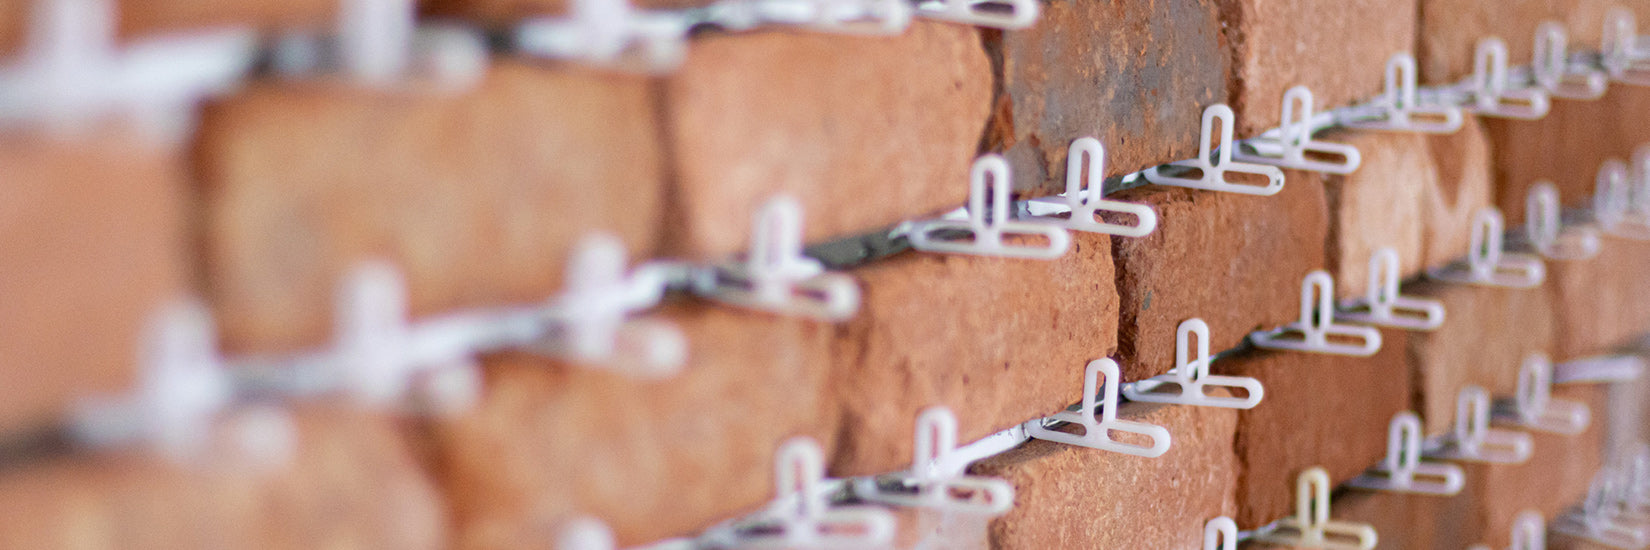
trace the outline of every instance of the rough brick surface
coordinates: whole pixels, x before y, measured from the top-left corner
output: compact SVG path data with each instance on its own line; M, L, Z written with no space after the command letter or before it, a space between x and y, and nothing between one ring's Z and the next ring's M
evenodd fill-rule
M1411 333L1409 340L1415 408L1422 417L1424 430L1429 436L1447 433L1454 418L1456 398L1461 388L1470 385L1482 386L1493 395L1511 395L1516 387L1517 374L1525 358L1532 353L1552 354L1554 347L1554 307L1549 294L1539 289L1501 289L1427 281L1403 287L1403 294L1442 301L1446 310L1445 324L1436 331Z
M1044 3L1039 21L1031 29L987 35L987 45L1000 76L993 119L984 144L987 150L1004 151L1013 166L1016 188L1043 194L1063 191L1066 151L1072 139L1095 136L1107 147L1107 175L1119 175L1197 155L1202 108L1226 101L1228 62L1215 0L1169 0L1158 2L1067 1Z
M1417 0L1220 0L1229 54L1232 58L1231 102L1236 113L1238 137L1250 136L1279 125L1283 92L1296 85L1306 85L1313 93L1317 110L1343 106L1375 96L1381 91L1386 60L1394 53L1411 50L1416 34Z
M0 433L32 428L52 422L80 397L125 389L138 356L142 332L159 306L180 294L189 276L185 227L184 165L178 152L151 148L140 137L115 131L94 133L77 140L60 141L19 134L0 139L0 160L7 168L0 173L0 247L0 289L7 303L0 311L0 397Z
M994 550L1064 548L1200 548L1206 520L1233 513L1233 482L1239 466L1230 446L1237 414L1231 409L1128 403L1119 411L1119 418L1160 425L1172 433L1172 446L1162 457L1146 458L1035 440L1004 454L980 462L971 469L974 473L1005 478L1016 486L1016 504L1009 514L993 522L990 534Z
M1258 378L1266 389L1264 401L1256 408L1240 412L1235 449L1242 466L1237 482L1237 511L1234 518L1240 529L1252 529L1294 513L1296 482L1299 473L1314 466L1323 466L1336 486L1378 462L1385 455L1387 427L1392 416L1410 408L1409 377L1403 331L1382 330L1383 348L1369 359L1289 352L1251 350L1214 362L1214 372Z
M1526 509L1538 510L1550 522L1565 508L1579 501L1585 494L1592 477L1601 465L1603 422L1593 422L1584 434L1571 436L1533 432L1534 453L1529 461L1519 465L1463 463L1467 483L1461 493L1453 497L1422 500L1421 514L1454 520L1434 525L1437 536L1444 540L1468 540L1486 544L1493 548L1506 547L1509 543L1511 525L1517 514ZM1604 387L1596 385L1555 386L1553 398L1587 402L1597 417L1604 407Z
M540 543L563 520L574 514L589 514L609 522L621 544L632 545L696 532L715 522L748 512L772 498L773 452L783 440L796 435L812 435L830 452L835 428L834 407L825 399L831 329L826 325L695 304L668 307L658 315L680 325L690 345L688 363L680 374L664 380L639 380L593 368L580 368L524 355L497 356L488 360L486 393L476 411L434 426L442 474L458 523L457 547L468 548L521 547Z
M1543 287L1550 293L1556 318L1553 324L1555 333L1554 359L1560 361L1601 353L1627 342L1650 327L1650 313L1645 312L1650 301L1650 291L1643 283L1644 275L1650 267L1650 244L1606 235L1601 238L1600 256L1584 260L1548 261L1548 279Z
M462 307L539 302L559 290L565 260L581 235L600 230L622 237L633 258L652 253L663 192L651 89L644 79L571 71L551 71L504 61L475 91L454 95L398 95L306 85L255 87L207 111L200 140L200 174L203 179L207 284L228 350L266 350L318 345L330 338L330 314L339 277L358 262L369 259L392 260L406 274L413 316Z
M1125 380L1133 381L1165 372L1174 366L1176 326L1188 318L1199 317L1209 323L1211 350L1219 351L1236 346L1249 332L1298 320L1301 278L1324 265L1328 218L1322 184L1287 185L1274 197L1261 197L1148 185L1116 194L1117 199L1149 204L1158 212L1159 227L1145 238L1114 238L1120 308L1119 361Z
M919 21L899 37L866 37L778 32L714 37L696 41L686 63L665 85L675 188L666 236L668 253L698 258L717 257L745 250L753 211L776 194L789 193L803 204L805 239L812 242L858 233L963 205L968 199L969 172L990 107L991 71L976 29L959 25Z
M1650 20L1650 2L1638 0L1525 0L1514 2L1484 2L1477 0L1420 0L1417 60L1422 84L1452 83L1470 75L1473 67L1474 48L1479 39L1492 36L1501 37L1508 47L1508 64L1525 65L1530 61L1535 29L1543 20L1556 20L1565 24L1572 49L1598 51L1604 15L1611 7L1619 5L1631 8L1641 22Z
M1443 266L1464 256L1470 247L1471 224L1476 211L1493 203L1490 144L1477 117L1467 117L1462 129L1453 134L1425 137L1436 171L1422 195L1424 263L1429 267Z
M1369 259L1378 249L1390 247L1399 252L1400 278L1407 278L1422 271L1423 195L1427 189L1436 187L1434 180L1437 176L1424 138L1413 134L1365 132L1328 133L1320 138L1359 147L1362 160L1360 168L1351 175L1337 175L1289 171L1288 185L1311 185L1322 181L1330 213L1327 266L1334 277L1337 298L1364 296L1369 284Z
M1556 101L1548 116L1538 121L1485 120L1485 128L1493 143L1496 191L1496 204L1504 211L1510 228L1523 222L1527 191L1541 180L1551 181L1558 187L1562 204L1570 206L1588 206L1594 193L1597 171L1605 159L1616 158L1629 162L1636 146L1650 142L1650 129L1621 113L1645 112L1650 106L1650 89L1613 83L1604 98L1593 102Z
M865 293L861 313L839 329L833 355L838 365L832 378L837 401L843 405L844 424L839 451L830 464L834 475L864 475L901 469L910 462L914 421L922 408L946 404L959 418L959 442L967 442L1058 411L1079 400L1085 364L1115 351L1118 301L1115 290L1109 236L1075 232L1072 250L1058 260L1046 261L916 253L907 254L854 271Z
M225 461L186 466L137 452L69 457L9 468L0 477L0 510L10 519L0 526L0 546L11 548L118 548L166 550L180 548L386 548L435 549L447 546L447 519L435 487L415 459L402 431L390 421L339 408L315 408L299 412L295 454L290 463L270 469Z

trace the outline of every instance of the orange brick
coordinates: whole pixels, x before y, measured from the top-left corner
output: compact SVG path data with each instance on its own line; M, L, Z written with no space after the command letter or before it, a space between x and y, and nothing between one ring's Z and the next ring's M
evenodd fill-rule
M1478 210L1493 203L1490 145L1483 128L1476 117L1466 117L1463 128L1454 134L1426 137L1427 143L1436 172L1423 192L1422 203L1425 256L1424 265L1429 268L1444 266L1466 255L1469 248L1473 216Z
M1400 277L1407 278L1422 271L1422 244L1424 217L1422 198L1426 190L1436 187L1433 180L1437 177L1424 137L1418 135L1380 132L1329 133L1317 138L1357 146L1362 157L1361 168L1349 175L1320 174L1292 171L1286 185L1324 185L1330 213L1327 263L1334 278L1336 295L1340 298L1365 296L1369 283L1369 260L1377 250L1390 247L1399 253Z
M668 253L695 258L717 258L746 249L750 214L777 193L796 196L804 210L804 237L809 243L857 234L961 205L967 201L970 168L988 112L992 82L989 63L973 27L919 21L898 38L775 32L712 37L695 43L685 63L665 84L664 100L675 184L665 232Z
M335 289L342 274L363 259L391 260L406 274L413 316L459 308L540 302L558 291L565 262L581 235L602 230L621 237L633 258L653 252L664 192L652 89L646 79L566 71L553 72L508 61L498 64L476 90L454 95L391 94L307 84L258 86L208 109L199 138L208 293L220 322L225 347L233 352L284 350L328 341Z
M1525 358L1534 353L1551 354L1554 347L1554 306L1549 295L1538 289L1502 289L1426 281L1406 286L1404 294L1441 301L1446 309L1445 323L1436 331L1411 333L1408 341L1415 392L1415 410L1421 415L1428 436L1447 433L1453 418L1456 397L1463 386L1481 386L1494 395L1511 395L1516 387L1517 373Z
M1420 0L1417 60L1421 82L1425 84L1453 83L1471 74L1475 44L1480 38L1499 36L1508 46L1508 62L1515 65L1527 64L1531 56L1535 29L1544 20L1558 20L1566 26L1572 48L1594 50L1599 48L1604 16L1607 10L1618 5L1632 9L1639 21L1650 20L1650 3L1643 0L1533 0L1505 3L1481 2L1477 0Z

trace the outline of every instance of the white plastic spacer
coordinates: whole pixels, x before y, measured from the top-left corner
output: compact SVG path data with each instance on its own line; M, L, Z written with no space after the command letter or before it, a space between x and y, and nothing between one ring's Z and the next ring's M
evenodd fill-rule
M1357 147L1346 144L1313 140L1313 96L1306 86L1295 86L1284 92L1280 128L1241 143L1232 154L1236 160L1285 168L1336 174L1351 174L1361 165L1361 155ZM1333 158L1339 160L1315 160L1321 158ZM1300 117L1296 120L1297 104Z
M1293 547L1319 548L1329 550L1374 550L1378 540L1377 534L1374 528L1366 524L1331 520L1329 491L1331 485L1326 471L1320 467L1313 467L1301 473L1297 480L1296 514L1292 517L1281 520L1272 528L1256 534L1254 541Z
M1584 403L1550 398L1553 373L1550 361L1544 354L1535 353L1526 357L1519 372L1514 403L1514 414L1505 419L1511 424L1532 430L1569 435L1581 434L1590 423L1590 411Z
M1442 105L1424 105L1418 102L1416 80L1416 61L1410 53L1396 53L1388 60L1385 72L1385 86L1383 95L1370 104L1340 111L1337 116L1338 121L1347 127L1368 130L1447 134L1457 132L1464 125L1464 115L1459 107Z
M1546 115L1550 107L1549 99L1543 90L1535 88L1511 88L1508 76L1506 44L1498 37L1483 38L1477 43L1474 59L1474 72L1470 80L1463 84L1471 99L1463 104L1463 109L1481 116L1529 120L1539 119Z
M1250 338L1255 346L1264 349L1287 350L1315 353L1361 357L1371 356L1378 352L1382 344L1381 334L1377 328L1336 323L1332 301L1334 294L1332 277L1325 271L1319 270L1308 274L1303 280L1301 292L1300 320L1276 329L1251 333Z
M1249 377L1210 374L1209 327L1201 318L1192 318L1178 324L1176 338L1176 365L1169 373L1121 387L1123 395L1131 401L1152 402L1244 409L1249 409L1258 405L1264 397L1264 388L1259 380ZM1207 396L1206 389L1211 387L1242 388L1246 394L1242 397ZM1158 391L1166 386L1175 386L1179 392ZM1196 342L1196 357L1191 357L1193 336Z
M887 510L866 506L831 507L825 494L819 487L824 475L822 451L816 442L806 437L795 437L783 443L776 454L776 508L764 517L750 524L740 526L733 535L740 548L862 548L879 547L892 541L896 520Z
M1635 153L1632 171L1623 160L1613 158L1603 161L1596 175L1592 206L1593 218L1606 234L1636 240L1650 240L1650 169L1650 147L1640 147Z
M1007 30L1016 30L1028 28L1036 21L1039 11L1039 3L1035 0L924 0L916 5L916 15L926 18ZM991 9L980 9L989 5Z
M858 312L860 295L857 283L847 275L829 272L816 260L802 254L802 207L793 197L779 196L765 203L755 215L750 250L744 262L723 267L713 287L697 289L705 296L732 305L776 313L834 321L846 320Z
M1035 259L1054 259L1063 255L1070 246L1070 236L1064 229L1040 223L1012 221L1009 212L1011 204L1008 162L999 155L991 154L978 158L971 169L970 200L967 210L968 220L937 219L915 222L910 229L910 242L913 248L925 251ZM1037 236L1045 238L1048 242L1041 246L1005 244L1004 235ZM944 232L966 232L969 236L967 240L949 238ZM985 204L989 197L991 204Z
M516 47L528 54L560 59L567 59L598 66L643 73L662 74L677 68L685 57L687 36L691 22L681 15L670 13L644 13L635 11L626 0L573 0L569 17L560 19L544 18L526 20L515 29L514 40Z
M1640 86L1650 86L1650 53L1639 45L1640 38L1637 33L1635 17L1632 11L1621 7L1615 7L1607 12L1601 35L1601 63L1612 80L1626 84Z
M666 323L650 323L628 320L629 316L659 304L665 289L665 279L644 266L627 276L625 272L625 255L622 241L610 234L598 233L585 236L576 246L565 276L565 288L547 307L546 314L560 331L547 347L555 353L576 361L610 363L626 373L644 377L666 376L677 372L686 359L686 342L678 329Z
M1374 325L1425 331L1437 330L1445 321L1445 310L1443 304L1436 300L1400 295L1400 260L1396 249L1384 247L1377 250L1370 258L1369 265L1368 291L1364 299L1354 303L1347 309L1337 314L1341 319Z
M1012 485L1001 479L955 474L938 470L956 449L957 420L949 408L936 406L924 410L917 419L912 466L908 471L882 476L855 479L855 495L869 501L892 505L928 508L946 512L997 516L1007 512L1013 505L1015 492Z
M1142 237L1154 231L1158 221L1155 211L1148 205L1109 200L1103 197L1103 187L1105 155L1103 145L1096 138L1084 137L1073 141L1068 148L1065 193L1059 197L1043 197L1028 201L1028 209L1036 221L1058 226L1072 230L1131 237ZM1115 212L1135 216L1135 224L1129 225L1108 223L1099 218L1100 212ZM1070 214L1063 218L1057 214Z
M1142 173L1149 183L1252 195L1271 196L1282 190L1284 183L1284 176L1281 170L1274 166L1234 161L1232 149L1237 145L1233 138L1234 126L1234 114L1226 104L1214 104L1204 110L1201 121L1199 154L1197 158L1171 163L1166 166L1199 171L1200 176L1196 178L1166 175L1163 166L1149 168ZM1266 185L1231 183L1225 176L1229 172L1263 175L1268 180ZM1220 121L1219 144L1214 143L1215 139L1213 125L1216 120Z
M616 544L610 528L599 520L589 517L578 517L564 523L557 534L555 550L614 550Z
M1556 21L1543 21L1535 31L1531 68L1536 81L1550 96L1578 100L1594 100L1603 96L1608 86L1608 74L1584 65L1571 65L1567 52L1568 35L1563 25Z
M1220 516L1210 520L1205 524L1203 550L1237 550L1238 530L1235 523L1230 517Z
M1532 441L1528 433L1491 428L1489 424L1491 404L1488 394L1483 388L1476 386L1467 386L1458 393L1456 412L1450 444L1432 455L1439 458L1472 462L1510 464L1519 464L1528 460L1533 450Z
M1070 445L1086 447L1144 457L1159 457L1171 446L1171 434L1163 427L1135 421L1117 419L1119 372L1118 363L1108 358L1093 360L1085 368L1084 393L1079 410L1061 412L1041 420L1034 420L1025 424L1028 434L1032 437ZM1149 438L1153 444L1148 446L1125 443L1112 438L1111 431L1135 434ZM1082 428L1083 433L1075 434L1046 427L1045 423L1051 421L1066 422ZM1097 404L1096 397L1101 374L1105 377L1103 398ZM1099 417L1095 416L1098 405Z
M1499 211L1492 207L1486 207L1476 212L1471 234L1471 245L1465 265L1460 262L1439 268L1428 269L1428 277L1442 281L1505 288L1533 288L1541 285L1545 278L1545 266L1538 257L1522 254L1506 253L1503 249L1503 219Z
M1614 479L1615 473L1605 469L1595 474L1583 502L1560 515L1551 527L1552 531L1592 541L1612 548L1637 550L1650 547L1650 533L1639 524L1625 520L1621 488Z
M1420 460L1422 449L1422 434L1420 418L1414 412L1404 411L1394 416L1389 425L1387 452L1381 464L1348 482L1349 486L1364 489L1393 492L1445 496L1455 495L1461 491L1465 483L1464 471L1457 465L1442 463L1424 462Z
M1538 181L1528 192L1526 199L1525 234L1532 246L1544 257L1556 260L1586 260L1599 254L1601 244L1597 231L1589 226L1562 227L1559 193L1556 185L1548 181Z

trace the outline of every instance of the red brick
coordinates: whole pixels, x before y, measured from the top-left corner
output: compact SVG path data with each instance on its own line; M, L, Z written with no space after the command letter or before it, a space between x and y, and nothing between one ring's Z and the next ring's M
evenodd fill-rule
M149 145L142 136L111 129L71 141L57 141L35 135L13 134L0 141L0 160L8 167L0 175L0 188L5 196L0 239L0 289L8 299L0 317L0 379L0 432L12 432L53 422L81 396L118 391L128 385L139 353L141 333L159 306L184 292L191 260L186 234L185 166L179 151Z
M692 258L717 258L746 248L751 214L775 194L793 194L804 207L804 237L809 243L859 233L962 205L967 201L970 169L990 107L991 68L973 27L921 21L896 38L777 32L712 37L695 42L683 67L665 83L665 107L672 149L673 207L665 212L667 251Z
M1530 188L1541 180L1552 181L1558 188L1562 204L1570 206L1590 206L1599 168L1606 159L1615 158L1630 161L1634 148L1650 141L1650 130L1622 119L1621 113L1638 112L1650 107L1650 89L1619 85L1612 85L1604 98L1593 102L1560 101L1555 104L1547 117L1537 121L1485 120L1485 127L1493 145L1497 205L1503 210L1509 224L1523 224L1526 197Z
M1491 170L1490 144L1477 117L1467 117L1463 126L1456 134L1425 137L1436 172L1428 182L1422 195L1424 262L1427 267L1441 267L1465 256L1470 246L1470 234L1474 214L1480 209L1492 204L1493 188Z
M315 85L260 85L208 109L199 139L208 293L221 324L224 344L231 351L265 351L317 345L330 339L332 299L341 274L367 258L393 261L406 274L414 316L456 308L540 302L558 291L566 258L581 236L594 231L612 232L623 240L633 258L654 250L664 192L651 86L644 79L565 71L554 72L506 61L497 65L475 91L453 95L396 95Z
M1603 423L1594 421L1582 435L1570 436L1532 432L1534 453L1529 461L1519 465L1462 463L1467 475L1465 489L1454 497L1424 500L1420 514L1454 519L1435 525L1437 535L1452 540L1470 540L1498 548L1508 546L1512 522L1519 512L1528 509L1538 510L1550 522L1566 507L1579 501L1585 494L1592 477L1601 465ZM1588 402L1597 420L1604 407L1603 386L1568 385L1554 387L1553 398Z
M815 323L694 304L670 306L658 314L680 325L691 348L681 374L665 380L641 380L514 353L487 359L486 388L479 407L462 417L439 421L433 429L442 475L457 520L457 547L488 548L531 546L546 540L543 534L574 514L595 516L609 523L621 545L631 545L697 532L715 522L749 512L772 498L773 452L782 441L794 435L812 435L830 452L836 431L835 405L827 399L831 327Z
M946 404L959 418L959 441L967 442L1055 412L1076 401L1084 365L1116 350L1117 302L1108 236L1076 232L1072 249L1059 260L1045 261L920 253L907 254L853 271L865 292L860 314L839 329L833 353L837 365L832 376L835 397L843 409L845 429L831 467L832 475L864 475L900 469L910 462L913 423L921 408Z
M1375 97L1383 88L1383 72L1388 56L1411 49L1415 39L1417 0L1219 0L1232 59L1231 102L1237 115L1236 129L1239 138L1252 136L1280 124L1281 100L1286 89L1300 84L1312 90L1318 112Z
M1498 36L1507 44L1509 65L1526 65L1530 59L1535 29L1544 20L1557 20L1565 24L1572 48L1596 51L1599 47L1604 15L1609 8L1618 5L1632 8L1640 22L1650 20L1650 3L1642 0L1534 0L1514 2L1483 2L1476 0L1420 0L1417 58L1421 82L1425 84L1453 83L1469 75L1472 70L1475 44L1482 38Z
M1176 326L1193 316L1204 319L1210 327L1210 350L1218 351L1235 347L1249 332L1295 321L1299 316L1299 292L1304 275L1325 265L1324 251L1327 246L1328 213L1322 184L1286 185L1277 196L1262 197L1154 186L1148 186L1118 193L1116 199L1150 204L1160 218L1156 231L1145 238L1114 238L1118 293L1121 299L1118 361L1127 382L1161 374L1173 367Z
M1118 418L1163 426L1173 435L1172 447L1161 457L1146 458L1038 440L975 464L972 473L1002 477L1016 485L1016 507L991 525L991 540L993 549L1098 548L1201 548L1205 521L1233 513L1234 480L1239 464L1230 447L1237 414L1231 409L1138 403L1127 403L1118 412Z
M1516 387L1517 373L1525 358L1534 353L1551 354L1554 348L1554 306L1549 295L1538 289L1503 289L1427 281L1406 286L1404 294L1436 300L1444 304L1446 312L1445 322L1437 331L1410 333L1409 349L1414 387L1415 410L1421 415L1427 436L1447 433L1454 414L1456 398L1461 388L1471 385L1483 387L1493 395L1511 395Z
M422 469L401 430L390 421L335 407L310 407L297 414L298 437L292 462L269 469L234 463L233 458L190 466L172 463L139 452L54 458L50 461L8 468L0 477L0 509L10 520L0 526L0 546L11 548L103 548L166 549L212 547L237 548L441 548L447 546L447 518L434 485Z
M1436 174L1424 137L1413 134L1378 132L1329 133L1317 139L1357 146L1363 159L1360 168L1349 176L1292 171L1286 185L1324 185L1330 213L1327 263L1334 278L1336 295L1340 298L1364 296L1369 285L1369 258L1380 248L1392 248L1399 253L1400 277L1407 278L1422 271L1423 195L1433 184Z
M1295 513L1296 477L1313 466L1323 466L1335 486L1362 473L1385 456L1387 429L1392 416L1410 408L1410 378L1407 365L1405 332L1382 329L1383 348L1369 359L1301 353L1252 350L1214 362L1215 373L1255 377L1265 385L1265 398L1257 408L1240 411L1235 448L1242 467L1238 476L1236 521L1240 529L1251 529Z
M1560 361L1598 354L1625 343L1650 327L1650 312L1645 311L1650 298L1642 283L1644 271L1650 261L1650 243L1603 235L1599 256L1587 260L1547 261L1547 280L1543 287L1550 294L1556 319L1553 325L1555 333L1554 359Z
M1013 179L1018 189L1044 195L1063 191L1066 150L1072 139L1095 136L1107 147L1107 175L1119 175L1197 155L1201 112L1208 105L1226 101L1229 58L1215 0L1170 0L1159 2L1059 2L1043 4L1039 20L1029 30L988 34L986 42L1000 79L992 122L984 141L985 149L1004 152L1014 168Z

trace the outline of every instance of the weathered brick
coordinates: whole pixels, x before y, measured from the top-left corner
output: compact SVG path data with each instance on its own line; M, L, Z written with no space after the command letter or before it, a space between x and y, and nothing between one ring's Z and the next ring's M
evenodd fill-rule
M812 435L830 451L836 428L834 405L827 400L831 328L820 324L695 304L672 305L657 314L680 325L691 348L682 373L665 380L639 380L614 373L517 354L488 358L485 391L478 408L460 417L439 421L433 430L442 474L456 516L459 548L527 547L545 540L544 533L573 514L588 514L608 522L621 544L630 545L694 533L715 522L750 511L772 497L773 452L782 441L794 435Z
M1118 301L1115 289L1109 236L1075 232L1073 249L1060 259L1048 261L931 254L907 254L853 271L865 293L860 314L839 329L833 355L837 363L832 379L836 398L843 408L845 428L831 466L833 475L863 475L900 469L910 461L913 423L921 408L946 404L959 418L959 441L967 442L1035 418L1050 415L1077 401L1073 388L1080 387L1084 365L1115 351Z
M1230 89L1231 103L1237 115L1236 127L1238 138L1249 137L1279 125L1282 98L1286 89L1300 84L1314 92L1315 109L1320 111L1375 97L1383 88L1383 71L1389 55L1411 49L1415 39L1417 0L1219 0L1229 52L1233 60Z
M566 259L581 235L600 230L621 237L634 257L653 252L664 192L652 89L644 79L571 71L549 71L507 61L498 64L476 90L455 95L397 95L308 84L256 86L207 110L199 141L208 294L215 307L226 349L264 351L316 345L330 338L332 299L341 274L365 259L391 260L406 273L413 316L455 308L539 302L558 291Z
M1490 144L1477 117L1466 117L1463 127L1454 134L1425 137L1436 171L1422 195L1424 264L1428 268L1444 266L1466 255L1469 248L1473 217L1478 210L1493 203Z
M696 41L684 66L666 82L664 99L675 183L665 236L669 254L708 259L745 250L751 213L780 192L794 195L804 208L804 238L811 242L858 233L959 206L967 201L970 167L989 111L991 72L975 28L921 21L896 38L777 32L712 37Z
M1427 189L1436 187L1433 180L1437 177L1424 137L1418 135L1380 132L1327 133L1319 138L1359 147L1362 160L1360 168L1349 176L1292 171L1287 185L1323 185L1330 213L1327 263L1334 278L1337 298L1364 296L1369 285L1369 259L1380 248L1392 248L1398 252L1401 278L1407 278L1422 271L1423 195Z
M0 312L0 384L0 432L13 432L53 423L80 397L121 390L129 384L139 353L142 333L159 306L181 294L190 276L186 226L185 163L180 151L148 144L141 135L114 130L93 132L80 139L60 141L36 135L12 134L0 140L0 160L7 168L0 172L0 248L0 291L9 298Z
M1515 465L1503 464L1462 463L1466 476L1465 489L1454 497L1421 500L1419 511L1422 515L1453 519L1434 525L1436 536L1450 540L1468 540L1486 544L1494 548L1506 547L1509 543L1511 525L1517 514L1526 509L1538 510L1550 523L1561 510L1579 501L1585 494L1592 477L1601 465L1603 422L1594 421L1583 434L1573 436L1531 432L1535 452L1527 462ZM1604 408L1604 387L1596 385L1560 385L1553 388L1553 398L1587 402L1596 417Z
M1240 529L1252 529L1294 513L1296 479L1299 473L1314 466L1323 466L1335 486L1358 475L1385 456L1387 429L1392 416L1410 408L1410 384L1405 347L1405 332L1382 329L1383 346L1378 354L1365 359L1314 354L1249 350L1213 363L1215 373L1255 377L1265 385L1265 398L1257 408L1240 411L1235 450L1242 466L1238 476L1236 521Z
M1234 508L1234 481L1239 465L1231 445L1237 414L1231 409L1138 403L1126 403L1118 412L1118 418L1163 426L1173 435L1172 447L1161 457L1146 458L1037 440L974 465L972 473L1006 478L1017 487L1015 509L992 523L990 534L993 549L1096 548L1201 548L1205 521L1221 515L1230 515Z
M0 477L0 509L10 520L0 526L0 546L11 548L127 548L134 549L221 548L444 548L448 540L447 517L435 487L419 464L404 433L392 421L337 407L307 407L298 413L296 446L290 464L251 467L226 461L183 466L139 452L61 457L45 462L9 467Z
M1204 319L1210 327L1210 350L1218 351L1235 347L1251 331L1294 322L1299 316L1301 282L1305 275L1324 266L1324 251L1327 245L1328 212L1322 184L1286 185L1278 195L1263 197L1155 186L1148 186L1117 193L1116 199L1149 204L1156 210L1160 222L1155 232L1143 238L1113 238L1120 300L1119 363L1127 382L1161 374L1174 366L1176 326L1193 316Z
M984 142L985 149L1003 152L1013 165L1016 188L1042 195L1063 191L1066 148L1073 139L1093 135L1107 147L1107 175L1119 175L1197 155L1201 112L1205 106L1226 101L1229 62L1215 0L1171 0L1159 2L1108 2L1084 1L1044 3L1038 23L1023 31L987 34L986 44L1000 79L993 118Z
M1445 323L1437 331L1410 333L1409 346L1416 411L1422 416L1426 434L1430 436L1447 433L1454 416L1456 397L1463 387L1477 385L1496 395L1511 395L1516 387L1517 374L1525 358L1534 353L1551 354L1554 348L1554 306L1548 293L1535 289L1504 289L1425 281L1404 287L1404 294L1441 301L1446 309Z

